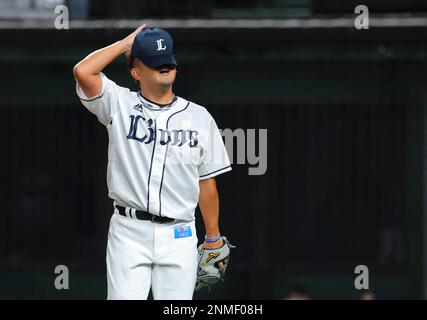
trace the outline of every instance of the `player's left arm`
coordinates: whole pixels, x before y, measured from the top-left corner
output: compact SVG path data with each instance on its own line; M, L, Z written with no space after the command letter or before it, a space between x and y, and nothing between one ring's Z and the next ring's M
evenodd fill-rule
M199 195L199 207L204 221L206 236L210 238L220 235L219 224L219 197L216 183L216 179L214 177L198 181L200 190ZM204 242L203 247L212 249L220 247L223 243L223 239L221 237L217 242L211 243Z

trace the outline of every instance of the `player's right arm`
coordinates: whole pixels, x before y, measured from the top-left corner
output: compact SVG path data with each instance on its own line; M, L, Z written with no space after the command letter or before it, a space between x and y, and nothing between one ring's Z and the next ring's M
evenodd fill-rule
M102 90L102 81L100 73L104 68L122 54L126 54L127 58L130 54L135 35L147 25L143 24L127 37L111 45L98 50L90 54L74 66L73 73L75 79L87 97L92 97L100 94Z

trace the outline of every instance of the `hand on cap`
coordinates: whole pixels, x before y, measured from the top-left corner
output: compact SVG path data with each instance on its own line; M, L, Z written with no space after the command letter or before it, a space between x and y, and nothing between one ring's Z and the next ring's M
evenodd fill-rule
M132 45L136 36L140 31L146 27L146 24L144 24L139 27L133 32L125 38L122 40L125 46L125 50L124 54L128 59L131 53Z

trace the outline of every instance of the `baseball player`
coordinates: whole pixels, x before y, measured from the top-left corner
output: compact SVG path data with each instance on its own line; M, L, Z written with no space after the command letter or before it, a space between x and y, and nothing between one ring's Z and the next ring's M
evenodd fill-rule
M215 176L231 170L230 162L219 131L214 120L205 108L183 98L174 95L172 87L177 73L177 63L173 54L173 42L171 36L164 30L143 25L127 37L111 45L91 53L73 68L77 94L84 106L107 128L109 140L107 177L108 195L113 201L114 210L110 222L106 257L107 267L108 299L147 299L151 287L153 299L192 299L197 279L199 286L203 286L207 271L206 264L214 263L218 270L224 269L228 261L228 252L220 252L228 249L228 241L219 234L219 202ZM134 92L118 85L102 73L103 69L123 53L128 58L131 76L138 83L140 91ZM194 214L198 203L204 222L206 234L204 243L198 250ZM204 264L200 264L200 256L206 256Z

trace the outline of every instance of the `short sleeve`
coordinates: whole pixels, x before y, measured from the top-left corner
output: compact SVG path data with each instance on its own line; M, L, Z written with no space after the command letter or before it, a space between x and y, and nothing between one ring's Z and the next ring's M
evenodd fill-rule
M202 156L201 163L198 169L199 175L199 179L202 180L213 177L231 170L231 167L227 151L224 144L223 140L216 123L214 119L211 117L209 133L206 146L202 149Z
M100 73L102 82L102 89L100 94L96 96L88 98L85 94L77 82L76 85L76 91L79 98L84 106L92 113L96 115L99 121L107 127L111 121L113 117L119 110L118 103L117 104L118 99L119 87L116 83L107 78L103 73Z

